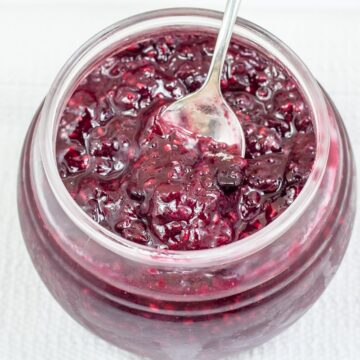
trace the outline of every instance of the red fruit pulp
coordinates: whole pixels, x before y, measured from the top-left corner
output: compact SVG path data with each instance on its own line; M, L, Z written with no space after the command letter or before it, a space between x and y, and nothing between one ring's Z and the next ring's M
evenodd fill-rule
M200 88L208 72L215 41L213 35L182 32L140 40L105 59L82 80L67 103L59 126L56 147L59 172L68 191L81 208L98 223L127 239L147 246L178 250L195 250L218 247L241 239L261 229L272 221L290 206L302 189L311 171L315 156L316 141L310 112L299 87L288 72L280 65L260 52L236 41L231 44L226 61L221 85L224 96L239 118L246 136L246 156L241 158L235 149L206 138L188 137L169 130L161 120L161 111L172 102Z

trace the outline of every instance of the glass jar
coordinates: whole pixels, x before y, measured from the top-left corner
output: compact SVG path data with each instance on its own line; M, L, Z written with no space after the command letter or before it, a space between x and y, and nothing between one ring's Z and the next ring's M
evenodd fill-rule
M59 118L72 91L89 70L123 44L143 33L152 33L185 27L215 31L221 23L221 14L213 11L189 9L172 9L143 14L117 23L93 38L77 51L60 72L34 119L26 137L21 160L18 187L18 206L23 235L35 267L51 293L67 312L80 323L94 333L125 350L154 359L170 360L187 359L216 359L259 345L285 329L305 313L325 289L337 269L345 251L351 233L355 212L354 162L348 138L341 119L334 105L298 57L283 43L268 32L245 20L239 18L234 32L243 41L275 58L292 73L302 90L313 116L317 140L317 153L313 170L303 190L293 204L273 222L258 232L240 241L215 249L192 251L170 251L148 248L128 241L102 227L85 214L69 195L59 176L55 158L55 140Z

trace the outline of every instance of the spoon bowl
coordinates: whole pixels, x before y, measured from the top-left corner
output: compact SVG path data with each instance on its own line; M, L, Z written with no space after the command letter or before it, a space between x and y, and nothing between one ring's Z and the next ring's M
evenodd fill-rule
M203 88L198 91L185 97L169 106L163 113L162 118L169 124L175 127L181 132L191 134L196 134L205 137L210 137L220 143L224 143L228 145L237 145L244 156L245 148L245 139L242 127L236 115L227 103L222 94L217 92L211 93L208 88Z

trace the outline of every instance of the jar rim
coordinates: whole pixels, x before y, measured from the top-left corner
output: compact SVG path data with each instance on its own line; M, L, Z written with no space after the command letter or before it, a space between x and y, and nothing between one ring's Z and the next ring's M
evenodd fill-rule
M73 54L60 71L52 85L42 108L36 135L40 140L40 156L46 176L52 191L62 209L72 220L74 224L100 245L117 254L131 259L156 265L170 264L175 267L204 266L227 263L245 258L272 244L293 225L310 204L320 184L325 172L330 146L330 131L328 121L328 112L323 92L307 67L289 47L269 32L247 20L238 18L234 29L234 33L266 50L281 64L290 71L299 84L311 112L316 132L316 155L312 171L303 189L293 203L271 223L255 233L243 239L217 248L181 251L153 248L131 242L103 227L86 214L70 195L59 175L56 159L55 144L59 118L73 80L81 73L96 56L116 42L139 33L139 26L148 30L173 25L187 25L208 28L219 28L222 18L222 12L195 8L172 8L143 13L120 21L108 27L91 38Z

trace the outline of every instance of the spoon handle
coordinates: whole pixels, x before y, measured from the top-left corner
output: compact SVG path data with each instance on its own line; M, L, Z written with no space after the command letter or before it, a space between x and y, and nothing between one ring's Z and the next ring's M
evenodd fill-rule
M208 76L208 85L212 85L220 92L220 83L221 79L222 71L226 57L227 52L231 39L234 27L241 2L241 0L228 0L224 14L222 25L219 32L211 64Z

